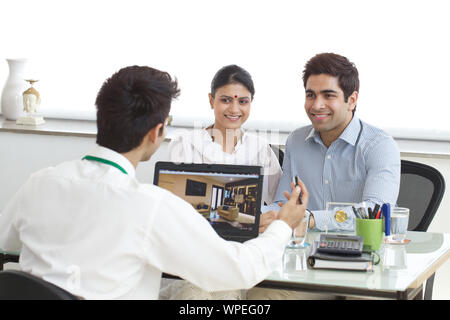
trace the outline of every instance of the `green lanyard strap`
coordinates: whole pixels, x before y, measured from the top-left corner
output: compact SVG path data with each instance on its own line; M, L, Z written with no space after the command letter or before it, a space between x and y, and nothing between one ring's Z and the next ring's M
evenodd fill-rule
M101 158L90 156L88 155L84 157L83 156L82 160L88 160L95 161L109 165L115 167L121 171L125 174L127 174L127 173L121 166L114 162Z

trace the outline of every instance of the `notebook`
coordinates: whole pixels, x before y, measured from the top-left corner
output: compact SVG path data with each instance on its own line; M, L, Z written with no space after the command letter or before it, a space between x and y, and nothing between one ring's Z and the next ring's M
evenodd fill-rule
M154 180L153 184L168 190L191 204L196 211L204 217L221 237L228 240L243 242L258 236L263 180L262 167L258 166L210 164L177 163L160 161L155 164Z
M374 263L373 256L369 253L363 253L357 256L337 254L325 253L317 251L319 243L318 241L314 241L311 251L307 261L310 268L315 269L325 269L348 270L372 271Z

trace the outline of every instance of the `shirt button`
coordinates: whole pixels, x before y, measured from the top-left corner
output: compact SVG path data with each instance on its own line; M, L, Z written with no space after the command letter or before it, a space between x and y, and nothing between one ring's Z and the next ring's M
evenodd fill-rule
M326 183L324 184L328 184L329 181L327 180L323 181Z
M331 159L331 155L329 155L328 154L327 159Z

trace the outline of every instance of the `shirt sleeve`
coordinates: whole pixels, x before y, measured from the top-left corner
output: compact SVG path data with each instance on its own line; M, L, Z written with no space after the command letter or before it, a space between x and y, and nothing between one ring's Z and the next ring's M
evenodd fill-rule
M377 145L370 149L370 153L366 157L366 165L367 177L365 183L363 194L363 201L373 204L379 204L388 203L395 204L399 193L401 168L400 153L396 143L391 137L381 140Z
M267 165L265 167L265 175L268 179L267 188L267 194L264 195L263 199L267 204L271 204L274 200L275 195L282 175L281 167L278 160L276 156L272 150L268 144L266 149L268 162L266 160Z
M0 248L5 251L17 252L20 251L22 245L20 239L18 231L15 224L16 218L20 211L20 205L21 191L19 190L8 203L0 214Z
M328 210L318 210L312 211L314 217L315 223L315 229L322 231L354 231L355 221L356 217L355 217L350 206L343 208L347 216L344 222L338 222L335 217L335 211L331 210L327 211Z
M207 291L233 290L250 288L266 278L268 274L274 270L281 261L285 245L291 235L291 228L284 222L279 220L272 223L267 230L256 238L243 243L227 241L218 236L206 219L180 198L172 197L165 197L160 203L157 214L151 224L149 235L148 262L161 271L180 277Z
M289 137L286 143L284 158L282 170L282 174L275 194L273 203L268 207L274 210L279 210L278 201L283 203L288 202L284 195L284 191L290 192L291 190L290 184L293 178L292 174L291 165L290 149L289 144L290 140Z
M172 162L182 162L185 158L185 151L183 147L183 143L181 137L177 137L173 138L170 142L168 148L168 160Z

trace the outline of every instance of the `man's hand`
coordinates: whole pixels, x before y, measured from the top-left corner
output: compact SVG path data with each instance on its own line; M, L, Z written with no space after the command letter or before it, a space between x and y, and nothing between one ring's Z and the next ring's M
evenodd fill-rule
M294 183L291 183L291 187L292 191L289 195L288 191L283 193L288 200L289 201L282 206L278 215L279 219L284 221L293 229L298 226L300 222L303 218L306 210L309 198L309 194L303 182L299 179L299 186L295 187ZM302 203L300 206L299 197L301 191L302 193Z
M310 212L311 214L309 220L310 218L309 225L309 229L311 229L315 227L315 219L311 211ZM284 205L282 204L284 203L280 202L277 204L281 207ZM290 195L286 192L285 192L285 196ZM268 224L264 229L264 231L266 227L267 228ZM259 229L261 230L261 228ZM261 232L263 231L259 231Z

